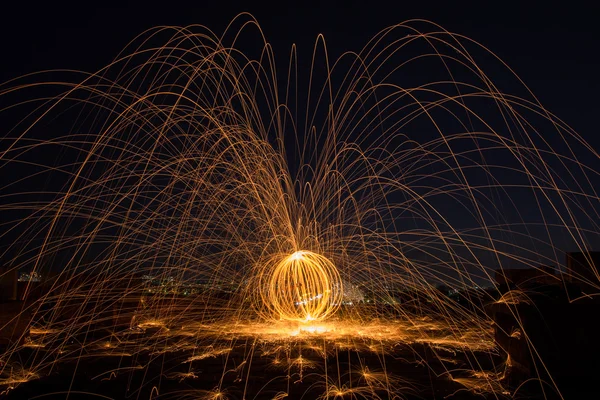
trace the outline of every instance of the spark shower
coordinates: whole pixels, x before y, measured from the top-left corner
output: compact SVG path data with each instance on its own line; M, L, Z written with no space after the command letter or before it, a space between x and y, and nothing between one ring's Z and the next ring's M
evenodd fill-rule
M508 66L478 43L427 21L409 21L380 31L362 50L333 56L320 36L310 51L292 46L285 57L274 52L256 21L248 14L239 15L222 35L202 26L154 28L135 38L111 63L95 72L47 71L17 78L0 85L0 121L10 121L0 146L2 237L3 275L19 270L42 276L43 284L26 283L22 311L3 328L27 319L28 328L0 354L0 387L5 394L65 371L77 383L88 360L103 360L89 382L124 381L121 394L149 398L403 398L425 393L418 380L402 374L404 364L445 380L449 395L463 391L509 397L515 394L502 381L512 362L493 342L492 322L484 311L484 304L501 300L494 282L495 269L554 266L547 276L558 281L574 278L561 269L567 247L584 251L597 238L598 196L595 191L597 152L556 116L545 110ZM585 276L587 283L598 288L598 276ZM463 293L460 302L447 294Z

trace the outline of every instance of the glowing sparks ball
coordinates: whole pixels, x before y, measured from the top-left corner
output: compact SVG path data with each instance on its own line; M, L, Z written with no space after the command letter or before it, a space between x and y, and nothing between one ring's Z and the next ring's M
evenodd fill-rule
M322 320L334 313L339 307L342 301L343 292L341 280L337 269L333 263L325 256L309 251L302 250L286 256L273 258L265 265L264 272L261 276L261 301L266 308L279 319L291 321L303 321Z

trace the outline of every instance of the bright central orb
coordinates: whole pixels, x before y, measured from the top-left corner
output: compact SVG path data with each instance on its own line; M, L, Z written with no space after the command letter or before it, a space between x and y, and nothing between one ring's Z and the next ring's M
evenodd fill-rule
M283 320L305 322L322 320L334 313L339 307L342 301L343 292L341 280L337 268L329 259L322 255L306 250L302 250L283 257L274 259L265 267L264 285L260 285L267 293L261 293L263 302L276 316Z

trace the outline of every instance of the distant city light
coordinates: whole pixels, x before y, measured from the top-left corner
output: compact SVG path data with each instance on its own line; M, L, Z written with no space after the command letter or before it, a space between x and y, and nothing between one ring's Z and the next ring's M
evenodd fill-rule
M42 275L34 271L35 272L22 272L19 277L18 280L20 282L41 282L42 278Z

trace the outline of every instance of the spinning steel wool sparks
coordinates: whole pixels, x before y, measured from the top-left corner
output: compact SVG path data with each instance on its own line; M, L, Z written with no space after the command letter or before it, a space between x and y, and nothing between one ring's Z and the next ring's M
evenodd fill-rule
M23 306L14 318L1 322L3 330L25 320L28 327L13 337L0 354L0 387L3 393L18 393L36 381L68 370L71 387L55 389L76 392L78 382L92 377L101 393L103 381L120 380L111 396L136 395L140 398L406 398L426 393L419 380L436 376L446 396L463 391L500 397L514 394L503 379L511 363L494 342L491 318L484 312L484 304L495 302L513 306L528 296L521 289L501 297L493 273L513 266L534 268L554 283L577 278L598 289L598 271L558 275L558 267L543 270L539 264L559 265L565 253L556 233L582 252L598 234L598 197L593 185L599 173L580 159L584 153L596 160L599 155L579 135L542 107L525 87L523 97L503 93L495 78L484 74L478 56L504 69L504 78L519 81L501 61L475 42L426 21L410 21L381 31L358 53L348 52L335 59L327 53L324 38L318 37L309 69L294 47L283 68L253 17L243 14L220 36L201 26L155 28L137 37L107 66L94 73L57 72L28 75L0 85L0 117L22 114L0 141L0 170L13 178L2 184L0 212L6 220L2 234L3 277L20 270L39 279L21 281ZM528 336L517 314L512 338L527 341ZM532 349L540 372L546 367ZM248 37L253 44L249 50L241 45Z
M293 321L305 321L322 320L334 313L342 303L343 291L340 276L335 266L325 257L310 251L297 251L292 254L272 263L265 263L265 268L260 277L269 280L259 287L266 289L260 291L261 296L260 301L265 305L277 316L284 320Z

